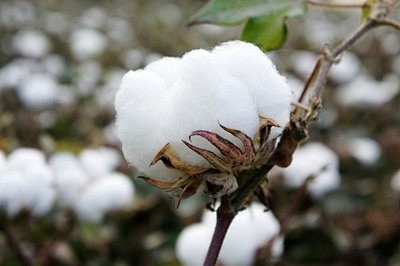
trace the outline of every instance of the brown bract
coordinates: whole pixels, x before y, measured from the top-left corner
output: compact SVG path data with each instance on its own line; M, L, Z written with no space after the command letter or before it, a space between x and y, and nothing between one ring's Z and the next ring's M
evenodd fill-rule
M221 154L217 154L209 150L198 147L188 142L183 140L186 146L204 158L210 164L210 168L204 168L192 165L179 158L168 142L156 155L153 159L150 165L151 166L160 161L167 167L179 170L185 174L181 177L177 178L175 182L164 182L148 177L142 177L145 181L158 188L169 191L174 191L173 196L182 199L189 197L196 193L201 186L205 184L205 192L212 197L217 197L229 194L235 191L238 187L237 177L239 172L245 170L258 168L265 164L274 152L276 145L276 138L269 140L270 131L272 127L279 127L278 123L271 119L260 117L260 124L258 132L253 140L244 133L239 130L226 127L220 124L221 128L240 140L242 144L242 149L227 139L213 132L205 130L195 130L189 137L189 141L192 136L198 136L204 138L218 150Z

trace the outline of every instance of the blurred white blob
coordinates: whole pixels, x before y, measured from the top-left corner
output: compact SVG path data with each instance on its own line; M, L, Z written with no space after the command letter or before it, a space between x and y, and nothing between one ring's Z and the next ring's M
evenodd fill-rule
M91 222L97 223L101 222L105 214L109 211L116 210L127 206L132 202L134 195L134 188L128 177L119 173L110 173L92 182L82 193L74 203L73 208L80 219Z
M308 191L313 198L318 198L339 187L340 183L339 164L338 156L330 149L321 143L313 142L308 142L296 150L293 156L293 160L289 167L285 168L279 168L284 178L284 182L288 187L295 188L300 187L308 177L314 177L309 183L307 187Z
M290 64L293 68L296 73L303 79L306 80L310 75L316 63L317 57L318 56L316 53L304 51L300 51L290 56Z
M35 30L22 29L13 36L12 43L14 49L21 55L28 57L34 57L34 58L43 56L49 53L51 48L51 44L47 36L42 32Z
M98 55L105 51L107 44L107 40L105 36L96 29L86 28L80 28L73 31L70 37L69 41L71 50L73 54L76 59L81 60L88 59Z
M400 84L400 80L398 76L394 74L388 75L381 81L378 81L369 76L361 74L352 81L346 85L338 89L335 94L335 98L337 103L344 106L371 107L378 106L385 103L389 101L399 92Z
M265 211L265 207L258 203L253 203L245 210L239 212L233 221L228 231L221 250L218 260L222 265L242 266L249 265L253 263L258 249L266 244L279 233L280 227L279 223L271 211ZM177 257L183 265L190 266L203 265L203 264L216 222L216 213L206 210L203 215L201 223L193 224L185 228L180 234L177 241L175 251ZM272 243L271 255L278 258L283 252L283 238L279 237Z
M44 108L52 106L58 102L60 88L58 83L54 76L47 73L35 73L25 78L17 88L18 94L23 103L27 106L33 108Z
M34 4L29 1L24 1L18 0L20 1L0 1L0 24L5 27L11 29L18 29L24 26L29 26L35 20L36 16L36 12Z
M80 18L80 22L84 27L93 28L102 28L107 20L108 19L107 10L106 10L99 6L93 6L93 7L86 9Z
M0 90L5 89L13 88L19 85L23 79L30 75L33 71L37 69L37 63L32 59L24 59L20 58L12 61L5 65L0 68Z
M105 214L109 211L120 209L128 205L132 202L134 195L134 186L127 176L115 172L115 168L119 165L121 159L119 153L111 148L99 147L100 148L85 149L77 156L68 152L59 152L52 155L48 161L53 170L55 175L55 181L58 192L58 203L61 208L65 208L72 209L79 218L86 221L98 223L101 222Z
M355 138L351 138L346 141L344 146L348 153L356 159L361 163L365 165L370 165L376 162L379 158L381 154L381 149L378 143L374 140L370 138L364 137L357 137Z
M218 46L210 52L200 49L188 52L181 58L165 57L153 62L143 69L126 73L123 78L115 99L115 106L117 113L117 128L125 157L140 171L150 177L168 182L184 174L179 171L166 168L161 162L149 168L152 158L168 143L181 159L186 163L203 167L210 167L207 161L186 147L181 140L187 140L192 131L200 129L208 130L219 134L240 146L238 139L222 130L218 123L241 131L253 138L259 128L259 116L275 119L282 127L273 129L273 138L278 135L289 120L289 111L292 95L284 77L279 74L270 59L255 45L239 41L231 41ZM201 138L194 137L190 140L194 145L218 152L215 148Z
M338 63L333 65L330 72L329 77L334 81L338 83L342 83L351 81L353 79L359 74L361 69L361 65L360 61L357 56L350 52L347 52L343 54Z
M391 181L391 189L397 193L400 193L400 169L396 171L393 175Z
M56 198L56 192L54 188L54 177L51 170L46 163L44 154L39 150L27 148L19 148L12 152L7 158L7 160L4 159L0 171L0 190L4 189L4 191L0 191L0 206L6 209L6 213L10 216L15 215L24 208L28 210L34 215L43 216L52 209Z

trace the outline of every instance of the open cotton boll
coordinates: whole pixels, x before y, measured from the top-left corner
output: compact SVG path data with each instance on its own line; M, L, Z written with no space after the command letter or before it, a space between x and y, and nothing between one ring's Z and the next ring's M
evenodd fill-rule
M31 197L28 202L27 207L33 214L38 216L43 215L50 211L54 204L56 198L56 194L54 184L54 179L53 172L47 164L32 164L28 167L19 172L21 172L23 178L28 182L31 192Z
M18 31L12 40L12 44L14 49L20 54L24 56L31 57L40 57L45 55L49 52L51 48L51 44L49 40L45 34L36 30L32 30L24 29L19 31Z
M346 141L345 146L347 151L356 159L360 162L365 165L370 165L376 162L379 158L381 154L381 149L379 145L375 140L365 137L355 137L357 138L352 138Z
M98 223L102 220L105 214L109 211L120 209L130 204L134 196L134 188L128 177L119 173L112 173L89 184L87 187L74 202L73 207L74 210L80 219L91 222Z
M6 213L8 217L13 217L26 207L29 201L32 196L31 190L28 181L22 177L21 173L16 170L6 169L0 173L0 209Z
M339 160L336 154L330 149L321 143L313 142L309 142L296 150L293 156L293 160L289 167L281 169L284 176L285 184L290 187L296 188L302 185L306 178L313 176L315 178L308 184L308 190L312 196L317 198L337 188L340 183L340 175L338 171L339 165Z
M289 121L290 104L292 99L292 93L284 77L278 73L275 66L269 58L256 46L252 44L239 41L230 41L216 47L212 52L214 59L219 66L230 74L238 79L247 86L250 94L256 104L260 116L267 118L271 118L278 122L282 128L276 128L272 130L272 136L275 137L282 131L282 129Z
M52 169L54 173L54 180L57 190L57 197L58 204L62 207L70 207L82 189L89 183L90 179L89 175L85 171L81 165L78 159L72 153L66 152L59 152L52 155L49 159L49 164Z
M35 73L25 78L19 85L18 90L18 94L21 99L23 103L32 108L43 108L51 106L57 102L59 96L60 90L59 85L54 76L47 73Z
M9 167L21 170L21 169L25 169L29 170L30 167L37 164L41 165L45 165L46 163L45 157L43 153L39 150L31 148L19 148L11 152L8 156L8 163Z
M181 233L178 238L175 249L176 256L181 263L185 266L202 266L204 262L211 239L213 231L211 226L208 226L202 223L198 223L187 226Z
M91 177L96 178L100 176L110 172L116 168L120 162L120 158L118 152L110 148L101 147L94 149L86 149L81 152L78 157L83 167L86 171Z
M336 91L335 96L336 101L341 105L346 106L364 107L373 106L378 106L387 102L392 99L395 95L399 93L399 88L400 80L398 75L394 74L386 76L383 81L378 81L369 76L361 74L345 86L341 87Z
M80 28L72 32L71 36L69 41L72 53L76 59L81 60L88 59L93 57L103 52L106 48L107 44L107 40L105 36L96 29L86 28Z

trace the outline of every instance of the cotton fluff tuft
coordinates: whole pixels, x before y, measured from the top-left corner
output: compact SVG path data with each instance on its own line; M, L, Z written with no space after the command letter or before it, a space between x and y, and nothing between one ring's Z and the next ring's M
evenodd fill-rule
M46 162L44 154L39 150L27 148L19 148L12 152L4 162L0 174L0 182L6 191L0 192L2 204L9 216L13 216L24 208L28 210L34 215L40 216L49 212L52 208L55 202L56 194L54 187L54 179L53 174Z
M260 116L276 120L283 128L289 120L289 111L291 96L290 88L283 77L279 75L271 61L254 45L238 41L232 41L221 45L211 52L200 49L189 52L181 58L165 57L153 62L143 69L126 73L116 94L115 105L117 116L117 128L125 158L139 170L149 177L168 182L184 174L176 170L167 169L161 162L149 167L151 160L168 142L180 159L187 163L203 167L210 167L206 161L183 144L181 140L188 140L188 136L195 130L207 130L217 133L239 145L242 143L220 128L219 124L242 131L253 139L258 129ZM191 139L193 145L218 152L208 143L197 136ZM275 138L282 129L275 129L273 134Z
M265 211L265 207L258 203L252 203L246 210L239 212L233 221L228 231L221 250L218 261L224 265L242 266L247 265L253 265L257 250L264 245L279 233L280 228L279 223L273 214L269 211ZM201 223L193 224L184 229L179 236L176 245L176 255L183 265L187 265L194 266L203 264L212 235L216 220L216 214L207 210L203 215ZM283 251L283 238L279 237L272 243L271 256L280 256Z
M339 160L336 154L330 149L321 143L313 142L309 142L296 150L293 156L293 160L289 167L281 169L284 177L284 181L287 186L294 188L301 186L307 177L314 177L308 185L308 190L311 196L315 198L318 198L335 189L339 186L340 182L339 165Z
M122 174L116 173L112 173L93 182L80 196L74 203L73 208L78 216L83 220L96 223L101 222L106 212L127 206L132 200L134 196L134 189L128 177Z

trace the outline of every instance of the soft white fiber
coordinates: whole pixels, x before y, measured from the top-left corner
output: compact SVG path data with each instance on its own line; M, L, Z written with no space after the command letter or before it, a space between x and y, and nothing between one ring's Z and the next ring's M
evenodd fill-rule
M253 138L259 128L259 116L275 119L283 128L289 120L289 111L292 95L285 79L276 71L275 67L262 51L254 45L238 41L232 41L221 45L211 52L200 49L186 53L182 58L165 57L151 63L143 69L127 72L123 78L115 99L115 106L117 113L117 130L122 143L122 149L126 159L147 176L164 181L173 181L176 177L186 175L180 171L168 169L159 162L153 166L149 167L151 159L168 143L181 160L189 164L204 167L211 167L206 161L183 144L182 140L188 141L189 134L196 130L208 130L219 134L240 146L240 141L221 129L219 123L225 126L240 130ZM191 140L194 145L216 151L206 140L194 136ZM282 129L274 129L273 136L278 136Z
M308 177L313 177L307 188L311 196L317 198L322 196L338 187L340 183L339 164L339 160L336 154L326 146L321 143L315 142L310 142L300 147L294 152L293 160L289 167L281 169L284 176L284 181L287 186L294 188L300 187Z

